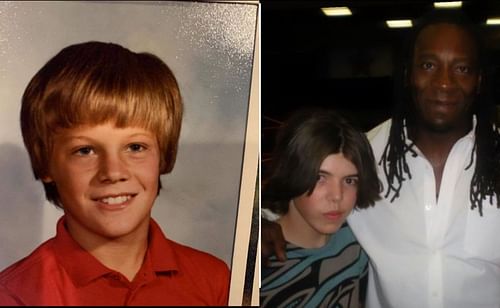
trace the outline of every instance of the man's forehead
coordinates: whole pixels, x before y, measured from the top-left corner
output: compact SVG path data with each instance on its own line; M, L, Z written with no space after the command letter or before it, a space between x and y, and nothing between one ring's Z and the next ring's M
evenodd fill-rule
M414 48L415 52L423 52L436 49L453 49L467 56L477 56L477 45L472 33L464 27L460 25L448 23L437 23L435 24L431 24L423 28L419 33L415 42Z
M475 46L475 42L473 36L468 29L461 25L443 22L440 23L430 24L421 29L416 38L415 45L422 44L434 40L441 41L446 39L451 36L455 39L461 41L465 41Z

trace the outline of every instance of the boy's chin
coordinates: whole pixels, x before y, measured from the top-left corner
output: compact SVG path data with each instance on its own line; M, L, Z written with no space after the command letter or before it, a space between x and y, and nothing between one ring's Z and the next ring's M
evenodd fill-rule
M85 242L90 241L90 242L106 240L114 241L120 239L125 239L128 237L135 238L144 236L148 232L150 219L149 213L142 218L136 217L126 218L128 217L116 217L111 219L95 220L92 221L88 220L83 224L73 221L70 217L67 221L68 231L77 242L83 241Z
M144 233L147 234L149 227L150 216L138 222L125 222L121 221L107 224L104 226L102 226L102 236L111 240L114 240L127 237L128 236L135 236L135 235L139 236Z

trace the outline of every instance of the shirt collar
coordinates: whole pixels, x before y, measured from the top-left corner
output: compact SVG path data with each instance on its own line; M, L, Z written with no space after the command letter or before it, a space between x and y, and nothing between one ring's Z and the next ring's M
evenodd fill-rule
M85 250L72 238L67 229L65 216L62 216L57 223L57 233L54 242L55 255L59 262L64 268L73 281L76 286L82 286L101 276L114 272L102 264L93 256Z
M75 286L83 286L100 277L115 272L108 268L101 263L93 256L79 245L71 236L67 230L65 216L63 215L59 220L57 224L57 233L54 242L54 249L56 258L71 278ZM179 267L170 241L163 234L158 224L151 218L149 229L149 237L148 250L145 255L149 260L144 262L148 262L154 272L163 273L173 271L178 271Z
M172 245L170 240L166 238L160 227L153 218L150 220L149 235L149 245L148 247L153 269L156 272L162 272L177 271L179 270L178 261L173 249Z
M473 115L473 126L471 130L468 134L463 137L466 138L467 138L471 140L474 140L475 136L475 131L477 123L477 120L476 115Z

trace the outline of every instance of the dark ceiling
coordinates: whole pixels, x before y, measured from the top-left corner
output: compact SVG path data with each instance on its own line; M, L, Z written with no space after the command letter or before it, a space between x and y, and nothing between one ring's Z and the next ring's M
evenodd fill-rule
M369 44L380 40L387 41L392 41L407 31L390 29L386 27L384 21L388 19L415 19L433 9L433 1L410 1L406 0L396 1L361 1L357 0L343 1L262 1L262 20L263 42L266 51L281 51L285 49L296 51L311 51L318 48L335 47L332 37L337 37L344 44L350 45ZM461 10L465 12L471 20L479 24L484 23L487 17L500 17L500 1L462 1L463 4ZM338 17L330 17L324 16L320 9L329 6L348 6L352 12L352 16ZM500 42L496 41L496 47L500 46Z
M432 1L330 1L262 1L262 108L264 115L279 118L289 110L306 104L336 106L342 109L376 109L386 117L391 104L392 90L392 62L395 53L402 44L404 36L408 33L408 29L390 29L385 26L385 19L415 19L433 9ZM500 1L463 1L462 9L475 23L484 24L487 17L500 16ZM354 15L343 17L325 17L319 8L327 6L348 6ZM485 31L488 44L499 53L500 47L500 26L492 27L481 26ZM361 126L368 128L374 123L370 122Z
M409 29L390 29L385 26L385 19L415 19L433 9L433 1L332 1L263 1L261 17L261 66L262 149L264 158L271 149L277 124L285 118L289 112L298 108L311 105L329 107L339 110L359 125L363 130L367 130L391 115L393 86L392 71L395 55L402 46L403 40L408 33ZM500 16L500 1L462 1L462 10L483 29L487 39L487 44L493 49L500 69L500 26L488 27L484 25L486 18ZM354 15L343 17L326 17L319 8L329 6L348 6Z

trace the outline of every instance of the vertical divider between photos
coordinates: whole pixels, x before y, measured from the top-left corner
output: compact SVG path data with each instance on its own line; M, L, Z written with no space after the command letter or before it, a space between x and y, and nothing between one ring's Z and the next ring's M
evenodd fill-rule
M259 196L256 196L256 185L260 179L258 176L259 154L260 81L260 5L256 1L250 2L258 5L252 74L249 100L249 104L244 146L242 170L240 185L239 202L234 241L231 269L231 277L229 299L229 306L239 306L246 305L259 306L259 290L258 286L260 278L258 267L259 252L258 251L256 241L251 241L250 237L259 236L259 228L252 228L252 219L255 199L259 203ZM248 260L248 255L255 256L255 260ZM246 278L251 277L250 283L245 283ZM245 298L244 294L251 294L251 298ZM253 288L251 290L245 290L245 286ZM256 253L248 253L252 250L257 250Z

